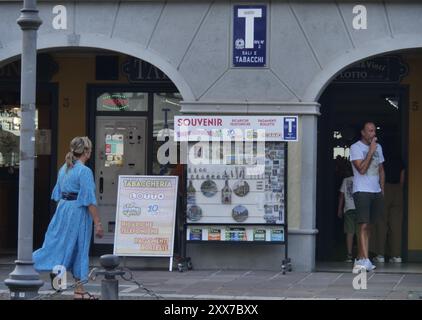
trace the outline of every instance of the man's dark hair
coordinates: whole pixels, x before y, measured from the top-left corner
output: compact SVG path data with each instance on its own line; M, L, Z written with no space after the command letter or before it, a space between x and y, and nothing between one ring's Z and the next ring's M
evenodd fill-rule
M364 130L367 124L373 124L375 127L375 122L369 120L364 122L363 122L362 126L360 130Z

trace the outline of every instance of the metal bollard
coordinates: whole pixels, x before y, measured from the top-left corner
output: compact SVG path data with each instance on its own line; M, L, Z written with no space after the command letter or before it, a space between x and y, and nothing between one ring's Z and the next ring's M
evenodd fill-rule
M116 276L122 276L126 273L121 270L116 270L120 263L120 259L117 255L108 254L100 256L100 263L103 269L93 271L95 275L104 275L104 279L101 282L101 300L119 300L119 285Z

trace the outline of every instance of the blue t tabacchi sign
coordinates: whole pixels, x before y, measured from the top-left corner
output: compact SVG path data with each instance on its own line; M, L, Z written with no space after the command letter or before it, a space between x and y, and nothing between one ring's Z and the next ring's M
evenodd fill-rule
M267 24L266 20L267 9L265 5L234 5L233 42L233 66L238 67L261 67L266 65L266 30Z
M296 116L291 116L293 117L284 117L283 121L284 121L283 127L284 139L286 141L297 141L298 136L297 135L297 130L298 130L297 126L297 122L298 120Z

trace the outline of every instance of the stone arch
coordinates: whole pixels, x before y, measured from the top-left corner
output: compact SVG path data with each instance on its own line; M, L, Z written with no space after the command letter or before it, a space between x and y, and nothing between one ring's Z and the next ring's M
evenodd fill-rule
M112 38L97 34L83 34L79 35L59 34L38 34L37 50L50 50L68 48L91 48L108 50L123 53L143 60L155 66L165 73L177 88L182 96L184 101L195 101L194 95L190 87L181 74L166 58L155 52L139 44L116 38ZM21 40L5 44L0 50L0 66L8 63L17 58L21 52Z
M320 72L316 74L305 92L303 100L306 101L317 101L325 89L337 75L349 66L359 61L375 56L404 50L422 48L422 36L414 34L412 35L405 35L397 37L380 39L373 41L362 47L351 51L346 51L336 59L335 59Z

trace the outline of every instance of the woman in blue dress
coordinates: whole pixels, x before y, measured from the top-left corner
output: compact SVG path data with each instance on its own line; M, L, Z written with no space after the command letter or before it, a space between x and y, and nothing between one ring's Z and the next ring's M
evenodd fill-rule
M70 151L66 156L66 162L59 171L57 182L53 190L52 199L58 202L56 211L48 227L42 247L33 253L34 268L39 271L53 271L59 266L63 266L72 273L77 284L74 291L74 299L90 299L94 297L84 290L82 283L88 281L89 265L89 250L92 232L92 223L94 222L96 237L102 237L104 233L97 209L94 178L91 169L85 166L85 162L90 158L92 150L92 144L88 137L75 137L70 144Z

